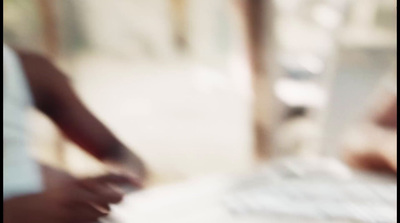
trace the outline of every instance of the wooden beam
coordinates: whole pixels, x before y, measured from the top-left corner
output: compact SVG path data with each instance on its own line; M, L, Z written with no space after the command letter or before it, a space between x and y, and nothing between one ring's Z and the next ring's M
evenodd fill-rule
M42 18L42 26L44 40L47 53L52 57L55 58L59 56L59 38L57 25L56 6L56 1L54 0L37 0L39 11L39 13Z
M174 38L175 43L179 50L184 51L187 49L187 32L186 28L187 18L186 14L187 12L187 0L170 0L171 9L172 13L173 32Z
M269 119L271 118L270 109L268 107L270 98L270 84L268 83L271 79L269 73L270 70L267 62L271 53L269 47L272 36L273 12L271 0L244 0L240 2L243 10L243 17L246 27L248 51L252 75L252 85L254 94L253 103L253 129L255 154L257 158L265 158L270 154L271 139Z

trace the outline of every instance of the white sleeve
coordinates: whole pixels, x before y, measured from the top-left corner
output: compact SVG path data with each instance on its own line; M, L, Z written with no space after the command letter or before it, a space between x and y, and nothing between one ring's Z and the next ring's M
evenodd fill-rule
M23 68L16 53L10 48L4 45L3 48L3 201L12 197L36 193L42 191L43 185L40 167L29 154L28 145L29 133L27 123L27 112L31 105L31 99L29 87Z

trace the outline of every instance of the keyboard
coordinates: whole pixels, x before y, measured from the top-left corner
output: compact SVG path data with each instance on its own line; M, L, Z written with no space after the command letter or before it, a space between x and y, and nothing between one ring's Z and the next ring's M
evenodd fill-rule
M286 173L278 176L264 173L259 173L241 180L223 197L224 206L232 215L239 216L243 218L247 216L264 216L267 218L271 216L282 217L289 216L294 219L298 218L307 219L314 222L324 221L343 222L384 223L391 223L397 221L397 183L392 180L375 179L365 176L361 177L343 178L337 178L330 176L315 175L303 176L297 175L293 172L289 175L287 170Z

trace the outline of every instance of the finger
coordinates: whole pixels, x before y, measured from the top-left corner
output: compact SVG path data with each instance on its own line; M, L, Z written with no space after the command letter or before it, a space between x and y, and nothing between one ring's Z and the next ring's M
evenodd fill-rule
M118 183L115 181L110 181L114 183L108 183L109 186L123 194L128 194L138 190L139 189L140 189L143 187L140 179L138 176L130 173L123 175L128 179L128 183Z
M70 213L71 219L75 220L75 222L93 222L97 221L101 218L106 216L110 213L108 212L104 212L100 211L93 206L88 204L80 204L82 205L78 205L73 208L72 208Z
M91 205L96 209L102 212L107 214L110 213L111 209L109 204L107 203L92 203L89 205Z
M83 188L78 186L75 190L70 192L70 198L66 198L70 200L70 205L83 204L94 204L107 208L106 204L115 203L119 203L122 199L122 195L114 191L109 188L107 192L107 190L96 190L98 191L93 190L91 191L86 188ZM108 187L103 187L106 188Z
M129 179L129 183L128 186L130 186L138 188L143 188L143 179L146 177L142 174L137 175L135 174L130 172L128 173L123 174Z
M121 201L123 196L123 194L119 191L108 185L103 183L99 183L96 179L89 179L82 181L78 184L88 192L98 196L104 197L103 198L105 202L103 203L117 203Z
M109 174L102 176L93 179L95 180L102 183L112 184L119 185L130 185L138 187L142 187L141 182L138 177L132 174Z
M138 177L134 176L117 174L110 174L102 176L95 178L93 178L90 180L98 182L102 184L106 184L107 185L117 192L122 194L126 194L128 193L136 190L142 188L142 185Z

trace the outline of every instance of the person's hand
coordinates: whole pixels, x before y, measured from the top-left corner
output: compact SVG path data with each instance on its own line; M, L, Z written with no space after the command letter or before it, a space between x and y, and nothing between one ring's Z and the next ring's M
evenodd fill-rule
M388 155L390 154L383 153L378 150L369 150L371 151L355 152L350 155L348 155L347 160L349 164L357 168L367 170L374 171L387 172L391 172L396 173L397 171L397 162L396 157L392 156Z
M77 179L68 173L60 169L55 168L45 164L40 164L44 186L45 186L45 190L49 190L60 187L63 185L68 184L72 182L77 180Z
M397 172L397 131L384 129L375 125L366 125L353 134L349 135L348 141L344 145L345 150L344 157L347 162L352 166L358 168L372 171Z
M34 223L90 223L97 222L100 218L105 216L109 213L110 209L109 205L121 202L123 194L115 189L115 185L130 184L136 184L132 179L116 175L106 175L100 177L88 179L72 181L60 187L51 189L39 194L29 195L10 199L3 202L3 219L5 223L25 223L29 222Z
M115 155L114 153L113 156L107 157L107 159L103 161L107 166L107 167L111 172L119 174L128 176L138 180L138 181L143 182L147 176L148 171L143 161L131 151L124 147L120 149L115 151Z

